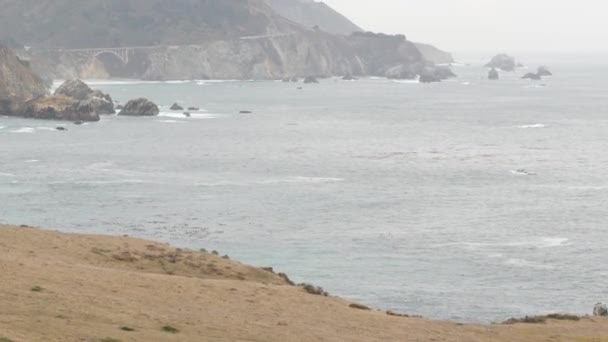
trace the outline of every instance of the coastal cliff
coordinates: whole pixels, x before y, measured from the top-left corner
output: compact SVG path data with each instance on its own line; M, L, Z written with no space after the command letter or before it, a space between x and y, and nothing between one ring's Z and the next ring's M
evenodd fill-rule
M28 62L20 59L7 47L0 45L0 114L7 114L11 112L21 103L39 96L47 94L47 86L42 79L32 72Z
M267 0L203 0L199 1L177 0L169 2L160 0L139 1L133 0L60 0L42 3L36 0L0 0L0 39L12 39L29 44L33 68L42 75L51 78L95 78L188 79L214 78L221 79L279 79L292 76L388 76L387 72L396 68L407 69L406 75L411 78L428 71L432 63L425 59L416 46L403 36L342 34L334 33L352 31L356 26L326 5L297 0L301 10L300 22L284 17L275 11ZM325 28L331 23L337 25L328 32L318 25L314 27L304 18L311 18L309 11L327 13Z

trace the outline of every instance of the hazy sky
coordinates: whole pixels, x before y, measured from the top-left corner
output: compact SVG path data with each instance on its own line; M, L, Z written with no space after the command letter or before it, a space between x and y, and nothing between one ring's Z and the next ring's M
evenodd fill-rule
M573 51L608 52L608 0L602 0L357 0L324 0L329 4L367 30L406 34L410 40L434 43L442 48L454 51L492 51L569 52Z

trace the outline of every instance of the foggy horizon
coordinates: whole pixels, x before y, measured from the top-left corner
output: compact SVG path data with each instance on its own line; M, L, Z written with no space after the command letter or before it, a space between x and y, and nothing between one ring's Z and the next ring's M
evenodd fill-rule
M429 43L455 53L478 52L541 53L545 52L574 54L595 53L607 53L608 48L600 43L608 38L608 26L602 17L608 7L608 4L592 0L583 0L576 2L554 2L547 0L539 0L532 3L519 0L507 2L495 0L464 0L456 2L448 0L431 0L423 3L399 0L379 0L374 2L346 0L325 0L326 3L350 19L365 30L395 34L399 33L404 34L412 41Z

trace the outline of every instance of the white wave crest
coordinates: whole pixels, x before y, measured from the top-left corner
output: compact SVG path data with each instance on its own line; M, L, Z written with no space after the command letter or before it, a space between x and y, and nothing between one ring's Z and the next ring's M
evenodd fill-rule
M157 116L162 117L164 117L176 119L212 119L220 117L220 115L219 114L209 113L191 113L189 117L188 117L182 113L170 112L162 112Z
M469 250L477 250L491 248L489 249L500 248L535 248L542 249L546 248L563 247L570 245L568 238L560 237L541 237L519 241L498 243L491 243L469 242L459 242L435 245L435 247L462 247Z
M531 124L515 126L518 128L526 129L537 128L544 128L548 127L544 124L536 123L538 124Z
M33 133L35 132L35 128L31 127L23 127L10 131L12 133Z
M266 180L255 182L258 184L267 184L288 183L323 183L338 182L342 182L345 180L342 178L320 177L291 177L283 179Z

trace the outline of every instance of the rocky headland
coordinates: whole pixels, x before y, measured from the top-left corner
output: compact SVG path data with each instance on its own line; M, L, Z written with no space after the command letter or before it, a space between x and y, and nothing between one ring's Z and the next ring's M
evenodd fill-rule
M49 85L32 71L28 62L22 60L6 47L0 45L0 112L4 115L40 119L80 121L99 121L99 115L95 112L94 103L89 101L81 101L63 94L49 95L48 89Z

